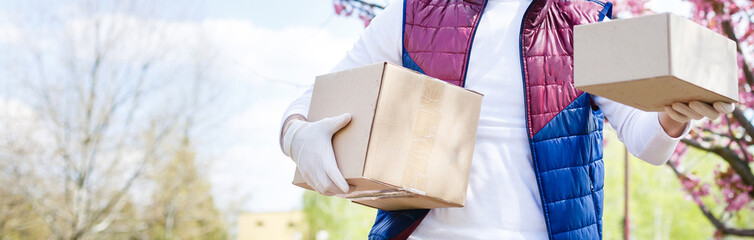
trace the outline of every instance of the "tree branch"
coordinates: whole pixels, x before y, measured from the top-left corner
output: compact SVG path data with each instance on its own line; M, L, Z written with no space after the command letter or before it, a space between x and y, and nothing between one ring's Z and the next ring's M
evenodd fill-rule
M384 6L372 3L367 2L362 0L347 0L353 2L354 2L374 8L382 9L386 8Z
M148 163L162 141L171 131L173 126L169 125L162 129L158 133L154 138L154 141L145 153L137 167L130 177L128 178L126 182L112 198L108 200L105 206L94 213L93 214L92 219L86 227L86 231L88 231L93 227L95 223L100 223L103 218L110 214L114 208L123 198L136 180L140 177Z
M754 125L747 119L743 113L739 108L735 108L732 114L733 116L742 127L746 130L746 134L750 136L753 140L754 138Z
M700 143L693 140L683 138L685 139L680 140L685 144L692 147L705 151L711 152L719 156L724 160L729 163L731 167L741 178L744 183L749 186L754 186L754 175L751 170L747 162L741 159L736 153L729 149L721 146L717 146L705 147ZM749 192L750 196L754 197L754 190Z
M722 27L723 31L727 37L736 42L737 52L743 55L743 53L739 39L736 36L732 25L729 20L724 20L726 21L722 21ZM745 58L743 60L743 68L744 76L746 81L750 86L754 86L754 74L751 68ZM754 88L751 90L754 91Z
M743 144L741 140L737 140L737 138L733 138L732 140L731 138L731 143L734 142L738 145L740 149L741 149L744 156L744 162L747 163L751 160L751 158L747 150L747 147ZM735 132L734 134L732 124L730 118L726 115L724 115L727 124L728 130L730 135L735 137Z
M703 132L707 133L721 137L727 138L731 140L742 141L743 141L746 143L745 139L734 137L734 136L723 133L716 132L708 128L703 127L699 127ZM707 141L712 139L708 137L703 137L702 140Z
M754 236L754 229L744 229L734 228L728 227L716 217L713 215L707 206L700 202L695 202L706 218L714 225L716 229L720 230L724 234L728 235L745 236ZM669 162L665 164L670 167L679 179L683 176L680 172L672 163Z

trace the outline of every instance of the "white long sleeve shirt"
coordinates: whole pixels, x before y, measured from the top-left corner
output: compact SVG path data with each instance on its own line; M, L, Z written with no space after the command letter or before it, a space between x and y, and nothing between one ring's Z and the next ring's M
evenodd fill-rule
M409 239L547 239L547 232L537 183L534 172L526 128L522 77L518 50L520 26L523 15L531 0L490 0L478 26L470 56L466 84L467 88L484 94L465 205L463 208L444 208L431 210ZM632 154L654 165L663 164L671 155L679 139L669 137L660 126L657 113L644 112L595 95L594 100L616 130L619 139L624 142ZM375 18L347 55L332 71L337 71L384 61L401 64L402 38L402 4L391 4L380 15ZM311 89L289 106L283 119L293 114L306 116L311 96Z

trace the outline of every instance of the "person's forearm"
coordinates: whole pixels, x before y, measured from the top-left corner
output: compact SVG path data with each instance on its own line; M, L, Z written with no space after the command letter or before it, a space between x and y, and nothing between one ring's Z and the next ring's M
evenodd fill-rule
M688 123L684 123L678 122L672 119L668 114L664 112L660 112L658 115L658 119L663 129L668 135L669 136L673 138L676 138L681 136L685 130Z
M294 114L286 118L286 119L283 125L282 125L279 137L279 144L282 151L283 149L283 135L287 130L290 125L295 121L293 120L300 120L304 121L308 120L302 115L298 114Z
M670 122L671 119L663 112L644 112L605 98L593 96L594 101L602 110L606 117L610 119L610 123L616 131L618 137L626 146L633 155L653 165L662 165L669 159L679 141L679 137L688 132L690 124L683 124L679 122Z

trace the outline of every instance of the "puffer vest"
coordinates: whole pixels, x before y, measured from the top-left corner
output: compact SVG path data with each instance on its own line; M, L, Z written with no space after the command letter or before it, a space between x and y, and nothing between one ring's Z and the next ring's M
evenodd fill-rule
M590 95L573 88L573 26L598 21L611 15L612 3L593 0L533 0L524 14L521 25L520 40L521 73L524 81L524 94L528 134L534 169L542 202L544 217L550 239L601 239L604 175L602 144L602 131L604 116L600 110L593 106ZM465 86L467 66L476 29L488 0L404 0L403 52L402 56L403 66L459 86ZM400 211L379 211L368 239L405 239L413 232L430 210L420 209Z

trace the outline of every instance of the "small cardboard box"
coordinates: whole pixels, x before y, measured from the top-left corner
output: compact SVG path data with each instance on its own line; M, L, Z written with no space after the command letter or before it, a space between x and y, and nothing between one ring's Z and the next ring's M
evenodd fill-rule
M735 42L687 19L668 13L654 15L576 26L574 30L574 79L576 88L600 96L646 111L663 111L664 107L675 102L686 102L697 100L710 103L716 101L737 102L738 96L737 59Z
M308 120L313 121L346 113L352 113L352 121L333 136L333 145L338 166L350 186L349 193L338 196L360 204L384 210L460 207L464 205L482 99L482 95L389 63L385 62L320 76L315 80ZM311 190L297 170L292 184Z

